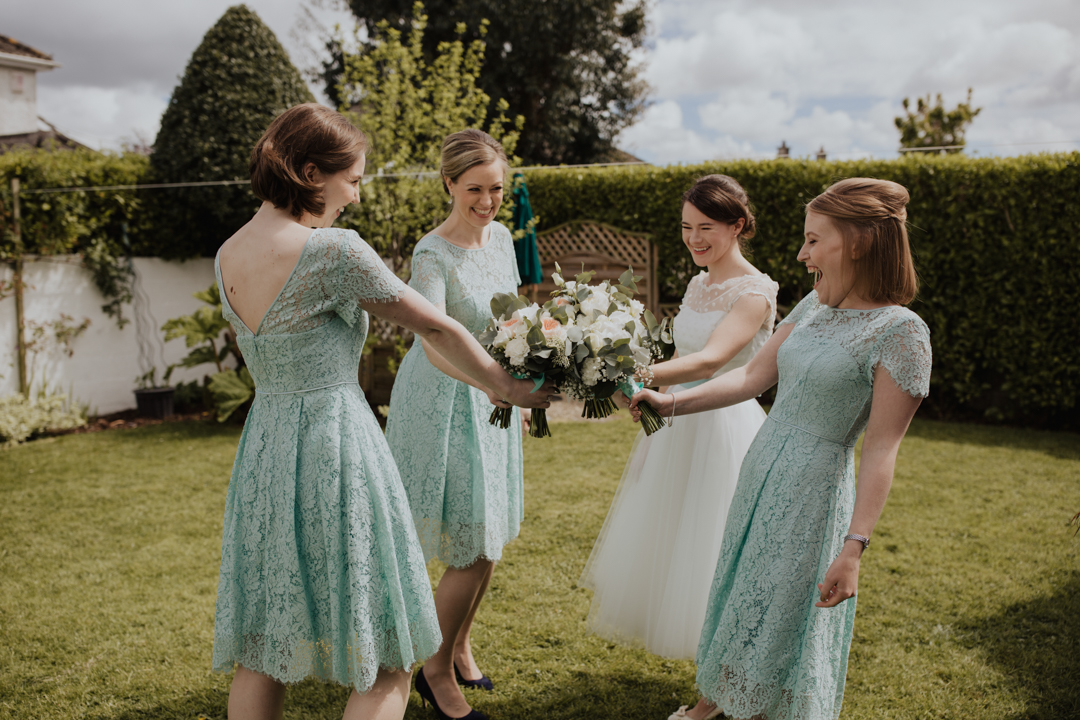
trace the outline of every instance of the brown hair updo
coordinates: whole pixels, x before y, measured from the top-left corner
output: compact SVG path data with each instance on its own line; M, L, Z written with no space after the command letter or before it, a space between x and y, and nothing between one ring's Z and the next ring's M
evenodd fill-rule
M738 237L740 249L745 249L746 241L754 237L756 233L756 223L747 193L736 180L727 175L713 174L697 179L692 187L682 195L682 204L689 203L702 213L714 221L733 225L741 219L744 223Z
M287 209L292 216L299 218L305 213L320 217L326 209L319 185L304 175L305 167L310 163L324 175L331 175L349 169L367 149L367 140L363 132L336 111L316 103L293 106L274 119L254 148L249 163L252 191L260 199L270 202L277 208Z
M906 188L892 181L868 178L850 178L835 183L807 204L805 209L829 217L841 233L847 250L844 258L852 258L858 283L865 298L874 302L907 305L915 298L918 288L918 280L911 253L906 225L909 194Z
M450 193L446 179L454 183L467 171L473 167L501 160L505 169L509 169L509 162L501 144L486 132L471 128L448 135L444 140L441 153L440 172L444 179L443 186L445 192Z

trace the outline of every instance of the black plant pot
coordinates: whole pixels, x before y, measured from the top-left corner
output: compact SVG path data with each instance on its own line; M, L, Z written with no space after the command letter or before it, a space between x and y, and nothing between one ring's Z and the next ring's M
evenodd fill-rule
M173 415L174 387L161 387L135 390L137 406L137 415L141 417L163 419Z

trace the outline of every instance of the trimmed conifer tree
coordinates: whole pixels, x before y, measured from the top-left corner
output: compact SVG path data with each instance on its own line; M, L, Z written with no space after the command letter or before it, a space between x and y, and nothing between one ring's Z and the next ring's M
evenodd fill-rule
M249 159L253 147L272 120L289 107L315 99L273 32L245 5L231 6L207 33L192 56L163 116L151 159L153 182L192 182L249 179ZM251 218L259 203L246 185L157 190L152 194L153 230L144 241L158 255L172 259L214 255L220 244Z

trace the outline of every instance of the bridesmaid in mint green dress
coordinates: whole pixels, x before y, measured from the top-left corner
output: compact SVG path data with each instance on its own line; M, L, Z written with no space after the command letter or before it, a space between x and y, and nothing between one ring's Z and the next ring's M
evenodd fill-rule
M518 535L523 514L522 424L517 412L507 430L489 423L493 403L500 402L489 388L459 373L425 342L417 341L410 349L397 372L389 410L386 437L402 476L425 558L438 558L448 566L434 596L445 644L416 677L417 690L449 718L482 717L469 706L457 685L492 689L492 682L479 670L472 653L469 631L503 547ZM494 219L501 203L507 163L500 144L480 130L467 130L447 136L442 151L441 172L452 203L448 219L418 243L413 254L411 287L475 334L483 330L491 316L490 301L495 292L515 294L520 283L511 233Z
M407 497L385 439L356 380L370 311L414 330L468 377L499 389L500 396L523 404L540 403L529 382L511 379L463 328L401 282L355 232L327 227L347 204L357 201L357 188L364 171L365 137L340 114L314 103L291 108L272 123L252 154L252 189L264 202L252 220L222 245L214 264L225 317L233 328L257 390L238 447L227 495L214 631L213 667L224 673L237 667L229 698L229 719L281 717L285 686L313 676L353 688L344 717L400 720L405 710L411 666L435 653L442 642L423 555L411 521Z
M753 397L779 381L776 401L744 459L726 524L697 655L697 686L704 697L694 709L680 708L670 718L699 720L721 715L734 720L835 720L840 714L856 607L859 561L887 498L898 447L922 398L928 394L931 363L929 332L923 320L902 306L913 300L917 286L905 228L907 191L893 182L857 178L838 182L807 206L806 241L798 257L818 278L814 289L777 328L773 337L746 367L678 395L676 416L721 407ZM647 399L662 415L672 412L673 398L646 391L634 397L632 405ZM865 430L856 494L853 446Z

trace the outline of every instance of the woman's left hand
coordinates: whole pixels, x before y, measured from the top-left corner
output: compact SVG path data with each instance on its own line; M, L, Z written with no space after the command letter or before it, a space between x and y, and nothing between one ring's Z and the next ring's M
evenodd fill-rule
M522 433L523 437L528 434L531 424L531 412L524 409L520 410Z
M848 542L837 558L833 562L828 569L823 582L817 585L820 592L820 601L815 603L815 607L823 608L836 606L847 599L855 597L857 593L861 548L854 542Z

